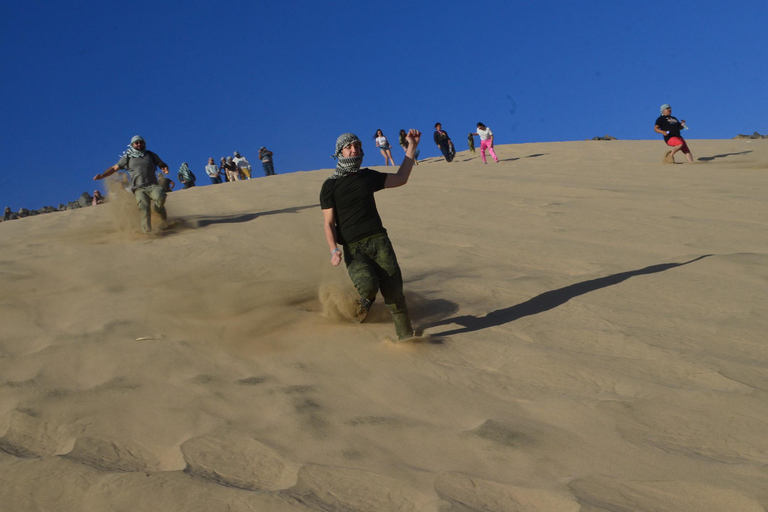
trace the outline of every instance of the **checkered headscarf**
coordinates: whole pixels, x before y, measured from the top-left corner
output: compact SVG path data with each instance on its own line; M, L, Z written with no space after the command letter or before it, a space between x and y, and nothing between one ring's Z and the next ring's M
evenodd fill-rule
M344 148L356 142L360 142L360 139L355 135L351 133L344 133L338 137L336 144L336 150L333 157L337 159L337 165L335 173L327 179L338 179L359 172L364 154L356 157L342 157L341 154Z

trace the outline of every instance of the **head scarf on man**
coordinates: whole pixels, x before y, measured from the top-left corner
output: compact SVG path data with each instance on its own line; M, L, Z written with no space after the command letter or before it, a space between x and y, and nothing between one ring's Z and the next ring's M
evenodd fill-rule
M660 111L662 115L664 111L665 110L672 107L668 104L664 104L660 107Z
M359 143L360 139L355 134L349 133L344 133L338 137L336 144L336 150L332 158L337 158L337 165L335 173L327 179L338 179L359 172L364 155L361 149L360 156L350 157L345 157L341 156L343 149L354 143Z
M145 140L141 135L136 135L132 137L131 142L128 146L128 148L125 153L126 156L130 158L143 158L146 153L146 145L144 151L140 151L133 147L133 144L138 141L146 142Z

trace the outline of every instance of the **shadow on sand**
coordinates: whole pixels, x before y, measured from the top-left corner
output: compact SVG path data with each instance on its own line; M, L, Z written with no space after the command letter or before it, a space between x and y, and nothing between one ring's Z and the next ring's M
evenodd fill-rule
M709 157L701 157L696 160L701 161L707 162L719 158L724 158L730 156L737 156L747 154L752 152L752 150L746 150L748 151L744 151L736 153L729 153L716 155Z
M297 213L302 210L306 209L320 207L319 203L305 206L291 207L277 210L220 216L198 216L186 217L184 220L187 225L195 226L199 228L208 226L214 224L242 223L251 221L259 217L273 215L291 213Z
M419 328L423 330L445 325L457 324L463 327L440 332L433 333L437 336L447 336L477 331L483 329L509 323L524 317L538 314L555 308L567 302L571 299L590 292L618 284L632 277L657 273L692 263L711 256L707 254L686 262L661 264L649 266L638 270L624 272L586 281L543 293L525 302L505 308L496 310L483 317L478 317L469 315L453 317L427 324Z

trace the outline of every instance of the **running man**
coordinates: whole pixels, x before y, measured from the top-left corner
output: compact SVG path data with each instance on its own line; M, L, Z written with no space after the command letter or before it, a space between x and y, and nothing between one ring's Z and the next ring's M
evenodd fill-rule
M320 195L320 202L324 218L324 231L330 253L331 264L338 267L343 256L350 277L360 296L356 318L363 323L379 289L393 318L398 339L405 340L414 336L403 291L403 280L396 256L375 204L374 193L382 189L399 187L407 183L414 164L414 157L422 134L417 130L411 129L406 136L408 143L404 160L397 173L384 173L361 167L364 154L361 141L356 135L349 133L342 134L337 140L335 155L337 162L336 172L323 183Z

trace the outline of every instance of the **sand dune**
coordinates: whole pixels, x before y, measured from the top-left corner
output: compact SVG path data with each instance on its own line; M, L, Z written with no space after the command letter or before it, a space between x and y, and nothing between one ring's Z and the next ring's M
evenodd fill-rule
M379 300L365 325L345 321L344 308L354 294L345 270L329 265L317 195L329 169L172 192L167 205L176 228L158 236L141 236L131 196L118 194L106 205L0 223L2 305L0 312L0 506L1 511L312 511L526 512L764 511L768 505L768 240L768 140L696 140L690 145L700 164L663 165L660 141L593 141L497 146L500 163L487 165L465 151L451 164L430 158L415 168L408 186L378 193L377 203L400 260L415 328L426 336L421 343L394 344L390 314Z

